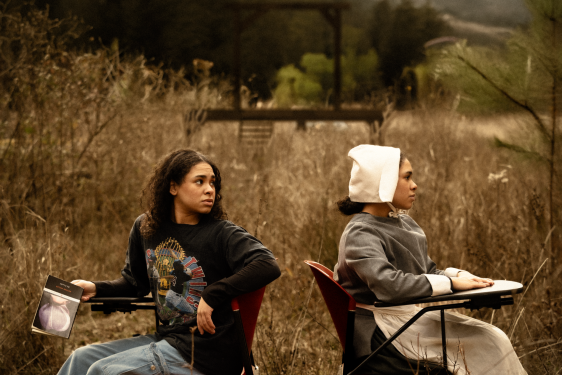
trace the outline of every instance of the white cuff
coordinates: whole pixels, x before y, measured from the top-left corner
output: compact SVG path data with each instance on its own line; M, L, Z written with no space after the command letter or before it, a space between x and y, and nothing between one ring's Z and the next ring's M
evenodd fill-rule
M459 272L463 270L461 270L456 268L449 267L444 271L444 275L450 277L457 277Z
M452 283L450 278L446 276L433 274L424 274L430 283L432 288L432 296L437 296L452 293Z

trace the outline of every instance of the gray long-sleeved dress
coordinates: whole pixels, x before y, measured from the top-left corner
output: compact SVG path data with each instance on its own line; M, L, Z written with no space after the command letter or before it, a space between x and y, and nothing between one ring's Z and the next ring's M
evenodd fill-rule
M434 290L436 284L446 285L444 289L450 288L450 281L445 275L445 271L439 270L427 254L427 242L425 234L413 219L406 215L400 215L399 218L379 217L366 213L359 213L352 218L343 232L340 243L338 260L334 272L334 279L355 298L356 302L371 305L376 301L399 303L413 299L435 295ZM369 355L371 338L376 327L373 317L357 314L354 335L355 357ZM426 275L441 275L431 283Z
M427 242L423 230L408 215L401 215L397 218L375 217L365 212L354 216L347 226L341 238L338 261L335 267L334 277L355 299L359 304L372 305L376 300L398 303L421 297L451 293L451 282L448 277L457 275L459 269L449 268L441 272L427 254ZM462 364L455 355L447 358L448 373L456 371L460 374L476 374L527 375L519 361L508 337L499 328L463 315L446 313L447 334L463 344ZM410 339L412 343L416 340L424 348L419 352L409 350L408 358L404 357L407 349L397 350L390 345L364 367L364 371L375 374L411 374L410 365L417 366L416 357L423 353L422 357L428 360L429 369L424 373L420 367L420 374L434 374L440 367L431 365L438 363L441 350L440 336L431 334L440 330L440 317L425 315L405 332L404 335L412 328L421 335ZM391 319L384 318L385 313L372 313L369 309L357 308L356 314L352 356L359 362L373 350L379 347L396 327ZM377 329L376 322L380 317L381 329ZM453 349L455 344L448 344ZM415 309L409 313L415 314Z

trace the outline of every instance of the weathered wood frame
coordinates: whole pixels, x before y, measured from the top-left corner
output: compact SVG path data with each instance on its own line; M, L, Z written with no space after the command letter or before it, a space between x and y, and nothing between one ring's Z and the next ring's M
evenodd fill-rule
M343 10L350 9L350 4L339 2L337 3L232 3L227 6L234 12L233 78L234 82L233 109L209 109L204 120L206 121L296 121L298 129L304 129L306 120L357 121L364 121L371 123L378 121L382 123L383 119L382 112L378 110L361 109L341 110L341 41L342 21L341 14ZM332 109L308 109L304 110L282 109L268 110L242 109L240 92L241 88L241 34L256 20L264 14L272 10L293 10L318 11L323 15L334 30L334 97ZM242 12L252 12L243 18Z

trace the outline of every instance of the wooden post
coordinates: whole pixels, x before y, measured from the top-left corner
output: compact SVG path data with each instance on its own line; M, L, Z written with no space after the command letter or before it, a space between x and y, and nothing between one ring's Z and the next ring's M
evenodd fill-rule
M311 3L281 3L233 3L227 6L235 11L234 12L233 80L234 78L233 89L233 112L236 113L235 117L238 118L242 111L241 95L240 92L242 79L241 64L241 34L246 29L257 19L270 10L275 9L310 10L317 10L321 12L332 27L334 32L334 83L333 112L338 112L341 108L341 66L342 10L349 9L350 5L346 3L329 3L325 2ZM298 119L297 129L305 129L305 120ZM242 18L241 12L244 11L253 11L253 13Z
M241 108L240 88L241 76L241 39L242 27L239 8L234 8L235 38L234 44L233 59L234 81L234 85L233 106L235 110L239 111Z
M335 12L333 25L334 33L334 99L334 110L340 110L341 104L341 8L335 8L334 10Z

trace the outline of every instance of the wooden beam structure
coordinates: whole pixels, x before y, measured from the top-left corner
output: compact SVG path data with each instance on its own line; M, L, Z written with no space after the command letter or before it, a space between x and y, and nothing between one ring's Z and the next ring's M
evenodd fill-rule
M234 109L241 109L240 87L241 83L241 34L256 20L264 14L271 10L315 10L321 12L332 27L334 31L334 108L339 110L341 103L341 15L342 10L350 9L350 4L346 3L282 3L231 3L227 6L234 11L235 37L233 62L234 74ZM253 13L242 18L242 11Z
M306 120L317 121L321 120L342 121L363 121L371 123L375 121L382 123L383 116L380 110L351 109L347 110L341 110L341 51L342 11L350 9L350 4L342 2L295 3L291 2L261 3L231 3L226 6L234 12L234 28L233 75L234 82L233 109L208 109L205 121L295 121L299 129L304 129ZM273 10L319 11L323 15L334 31L333 45L334 51L334 77L333 104L332 109L300 109L296 110L284 109L242 110L240 93L242 79L241 68L241 34L254 22L264 14Z
M299 119L314 121L326 120L331 121L361 121L372 122L377 121L382 122L382 116L381 111L373 110L341 110L337 111L333 110L299 109L300 110L282 109L256 110L252 109L246 110L234 110L216 109L207 111L206 121L295 121Z

